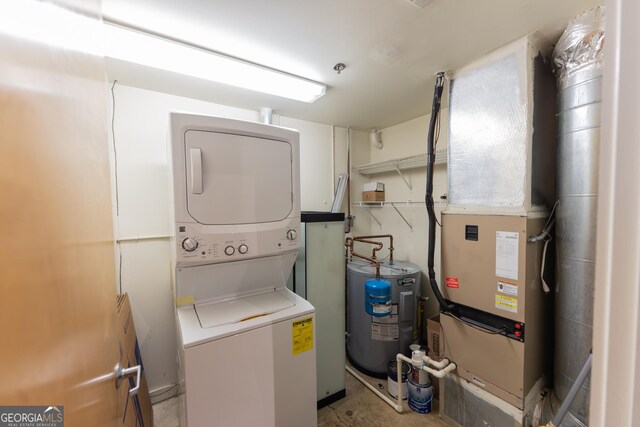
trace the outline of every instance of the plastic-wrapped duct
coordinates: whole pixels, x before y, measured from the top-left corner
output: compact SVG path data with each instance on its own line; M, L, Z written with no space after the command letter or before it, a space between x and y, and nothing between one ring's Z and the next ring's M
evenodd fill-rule
M597 71L600 75L604 57L605 27L605 9L603 5L577 16L572 20L555 47L553 54L553 66L561 89L566 85L569 78L582 70Z
M526 75L520 75L516 53L490 63L453 79L451 86L449 162L449 200L453 204L515 207L524 205L525 199L526 158L527 138L526 124L527 110L526 93L522 93L522 80L526 79Z
M528 211L533 206L552 206L555 198L554 191L555 183L553 174L548 172L555 167L555 80L541 53L541 40L535 35L529 35L494 52L454 73L450 87L448 166L449 186L449 206L484 207Z
M598 176L601 81L603 58L605 8L598 7L575 18L568 26L558 43L553 55L553 62L558 81L558 116L559 128L558 151L558 201L556 228L557 256L555 336L555 355L554 390L559 400L563 400L567 395L591 349L593 316L593 295L595 278L596 224L598 196ZM561 425L567 427L588 425L590 382L587 378Z

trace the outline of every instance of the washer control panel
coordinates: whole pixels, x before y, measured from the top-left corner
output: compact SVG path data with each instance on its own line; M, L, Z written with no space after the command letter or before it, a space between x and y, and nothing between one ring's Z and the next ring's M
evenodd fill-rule
M286 227L245 233L227 233L213 234L203 233L202 226L194 224L176 224L176 261L184 263L194 263L198 264L210 262L223 262L276 254L298 248L300 244L298 236L300 224L296 221Z
M187 237L183 240L181 245L183 250L187 252L191 252L195 251L198 247L198 243L195 239Z

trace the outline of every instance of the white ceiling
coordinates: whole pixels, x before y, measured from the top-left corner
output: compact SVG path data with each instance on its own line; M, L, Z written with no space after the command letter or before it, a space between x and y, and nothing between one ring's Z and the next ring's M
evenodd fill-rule
M555 42L570 18L603 2L601 0L412 0L426 6L421 8L405 0L102 0L105 18L169 36L327 84L327 94L312 104L261 94L116 61L108 61L110 78L125 84L251 109L270 106L276 114L323 123L364 129L388 127L429 113L435 73L441 70L454 70L491 51L532 31L539 31L551 42ZM347 65L339 76L332 68L338 61Z

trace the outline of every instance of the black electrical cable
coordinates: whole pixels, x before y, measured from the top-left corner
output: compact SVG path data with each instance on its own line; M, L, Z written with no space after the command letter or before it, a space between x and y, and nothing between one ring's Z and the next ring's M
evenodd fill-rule
M432 107L432 111L430 119L427 146L427 169L425 202L428 214L429 224L428 249L428 274L430 285L443 313L452 312L454 306L446 301L440 291L436 278L434 267L435 241L436 239L436 225L437 221L435 211L433 196L433 176L435 160L435 133L440 113L441 99L443 91L445 79L445 72L439 72L436 77Z
M436 235L436 224L439 224L436 217L433 196L433 176L435 161L435 148L439 131L439 127L441 100L445 79L445 72L439 72L436 76L432 109L429 126L429 130L427 144L427 163L426 186L425 202L428 214L429 224L428 249L428 275L430 284L442 312L463 323L475 329L493 335L506 334L506 328L500 328L493 330L489 328L474 324L460 317L459 312L459 308L453 303L448 302L443 296L439 288L436 278L434 267L435 241Z
M116 101L114 89L118 81L114 79L111 89L112 107L111 126L112 140L113 144L114 162L114 174L115 196L116 212L116 216L119 216L119 199L118 176L118 159L116 143L115 136L115 121Z
M118 80L114 80L111 89L112 106L111 125L111 130L113 146L114 162L114 175L116 216L119 218L119 198L118 175L118 159L115 135L115 123L116 101L114 90ZM122 253L119 240L115 240L118 247L119 266L118 269L118 281L120 294L122 294Z

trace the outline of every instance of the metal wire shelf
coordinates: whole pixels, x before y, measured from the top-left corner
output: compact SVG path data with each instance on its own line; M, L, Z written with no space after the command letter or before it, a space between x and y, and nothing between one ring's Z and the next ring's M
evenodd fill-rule
M392 159L380 162L365 164L353 167L353 171L357 172L362 175L367 175L387 172L390 171L397 171L422 167L426 167L427 161L427 153L414 155L400 158ZM447 149L444 148L436 151L435 165L443 164L447 164Z

